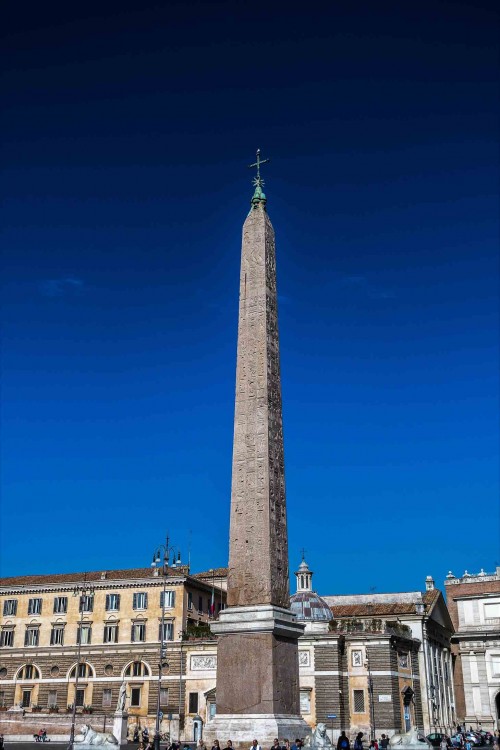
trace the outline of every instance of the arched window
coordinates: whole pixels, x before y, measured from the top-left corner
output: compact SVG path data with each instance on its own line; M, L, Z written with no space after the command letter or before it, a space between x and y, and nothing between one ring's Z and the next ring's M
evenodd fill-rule
M134 661L127 665L124 671L124 677L145 677L150 676L150 669L144 662L140 661Z
M21 667L17 674L17 679L22 680L35 680L40 679L40 670L36 666L31 664L28 664Z
M94 672L93 668L90 664L83 662L78 665L78 678L90 678L94 677ZM71 670L69 674L69 678L76 679L76 673L77 665L74 665Z

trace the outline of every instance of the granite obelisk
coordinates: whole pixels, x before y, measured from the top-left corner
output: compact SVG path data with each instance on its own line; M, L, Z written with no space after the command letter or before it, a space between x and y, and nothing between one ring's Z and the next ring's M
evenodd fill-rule
M298 637L304 632L289 608L289 585L287 529L276 279L275 236L266 208L267 202L260 173L261 159L258 150L256 163L257 173L251 208L243 227L240 284L230 530L230 544L227 607L212 626L212 632L218 635L217 662L217 715L206 727L209 736L232 739L235 744L248 743L256 736L262 746L271 745L275 737L300 737L309 733L308 725L300 716L299 696Z

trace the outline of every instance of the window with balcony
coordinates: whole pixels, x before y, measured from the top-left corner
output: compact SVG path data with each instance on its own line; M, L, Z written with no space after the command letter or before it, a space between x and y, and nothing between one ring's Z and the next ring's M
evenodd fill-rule
M17 612L17 599L8 599L4 600L3 607L3 616L16 616Z
M65 614L67 611L68 597L54 597L54 603L53 612L56 614Z
M28 615L40 615L42 611L42 598L30 598L28 604Z

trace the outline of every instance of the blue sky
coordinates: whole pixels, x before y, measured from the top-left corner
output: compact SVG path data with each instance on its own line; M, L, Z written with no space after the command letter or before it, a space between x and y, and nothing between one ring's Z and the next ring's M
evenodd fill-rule
M249 169L257 145L272 162L264 168L269 213L277 235L278 275L290 558L294 570L304 546L319 591L325 594L421 588L429 572L440 585L447 572L490 570L500 563L498 536L498 9L486 2L250 4L198 2L160 4L149 1L78 5L33 5L29 14L11 4L4 24L3 213L2 491L1 572L6 575L147 565L166 529L196 570L227 564L234 387L241 229L252 192Z

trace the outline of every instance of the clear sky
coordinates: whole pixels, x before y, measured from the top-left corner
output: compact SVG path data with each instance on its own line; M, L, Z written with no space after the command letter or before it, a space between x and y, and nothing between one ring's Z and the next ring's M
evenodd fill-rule
M195 571L227 564L239 270L241 230L252 192L249 165L258 146L272 162L264 168L269 214L276 230L290 555L292 571L304 546L317 590L325 594L422 588L429 572L440 586L450 567L456 575L500 564L498 505L498 11L493 1L255 3L124 1L117 3L8 3L3 9L3 247L2 486L1 573L8 575L149 565L152 550L168 530Z

